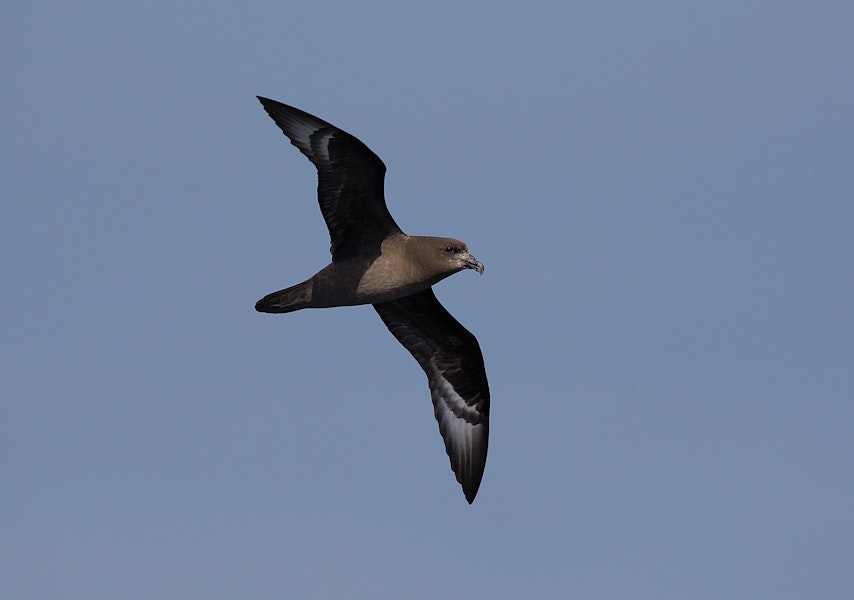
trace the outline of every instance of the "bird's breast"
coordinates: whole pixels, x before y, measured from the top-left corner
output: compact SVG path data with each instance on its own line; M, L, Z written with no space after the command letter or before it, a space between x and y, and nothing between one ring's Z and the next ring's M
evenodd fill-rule
M357 287L357 294L371 303L383 302L407 296L430 287L434 282L423 278L405 257L390 257L386 255L379 255L365 271Z

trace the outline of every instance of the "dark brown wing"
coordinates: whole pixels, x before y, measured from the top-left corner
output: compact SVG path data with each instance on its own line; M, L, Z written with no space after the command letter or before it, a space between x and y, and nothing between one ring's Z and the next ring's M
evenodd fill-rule
M486 462L488 442L489 392L482 354L477 339L458 322L437 300L431 288L397 300L373 305L392 333L415 358L427 375L435 414L451 465L469 503L473 501L480 485Z
M265 110L295 146L316 166L318 173L318 201L330 234L333 262L374 250L388 236L401 231L389 213L384 200L384 183L385 165L369 148L358 139L326 122L303 111L270 99L258 97Z

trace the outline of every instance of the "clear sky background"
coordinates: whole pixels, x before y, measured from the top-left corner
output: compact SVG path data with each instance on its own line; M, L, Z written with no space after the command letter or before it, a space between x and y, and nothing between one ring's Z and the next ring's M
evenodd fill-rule
M305 598L850 599L854 594L854 11L848 2L437 2L169 3L15 2L2 17L0 265L2 338L0 440L0 594L4 599ZM485 276L463 272L436 286L437 296L481 341L492 391L490 456L479 496L469 507L451 473L434 418L424 375L368 306L261 316L252 307L264 294L302 280L328 262L328 236L315 199L316 172L261 109L256 93L298 106L358 136L386 161L388 207L407 233L460 237L486 266Z

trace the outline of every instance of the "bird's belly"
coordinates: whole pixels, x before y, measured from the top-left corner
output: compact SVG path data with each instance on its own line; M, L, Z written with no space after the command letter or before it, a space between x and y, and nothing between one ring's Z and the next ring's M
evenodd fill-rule
M360 303L368 303L372 304L390 301L405 297L424 290L430 287L430 282L394 282L388 285L376 284L376 282L366 282L366 284L358 286L356 294Z
M412 276L408 269L393 268L380 258L370 263L358 260L334 263L326 267L312 278L313 288L312 307L324 307L378 303L390 301L422 291L430 287L435 281L419 281Z
M426 279L417 273L409 261L388 259L386 255L381 255L366 269L360 278L355 293L362 303L374 303L390 301L422 291L432 286L438 280Z

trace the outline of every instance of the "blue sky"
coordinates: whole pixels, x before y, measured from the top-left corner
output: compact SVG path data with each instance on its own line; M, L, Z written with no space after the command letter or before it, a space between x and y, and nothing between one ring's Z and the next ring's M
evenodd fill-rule
M7 9L0 25L3 62L0 235L2 345L0 422L0 596L17 599L339 597L644 598L850 598L854 590L854 406L854 120L854 11L841 3L433 3L419 7L390 3L147 4L33 3ZM258 297L305 278L328 262L328 237L315 201L315 170L285 139L254 98L257 93L298 106L358 136L385 160L388 207L405 232L462 238L487 268L484 277L464 272L437 285L439 300L481 340L493 397L489 462L476 503L467 506L444 455L423 373L367 306L263 316L252 310Z

